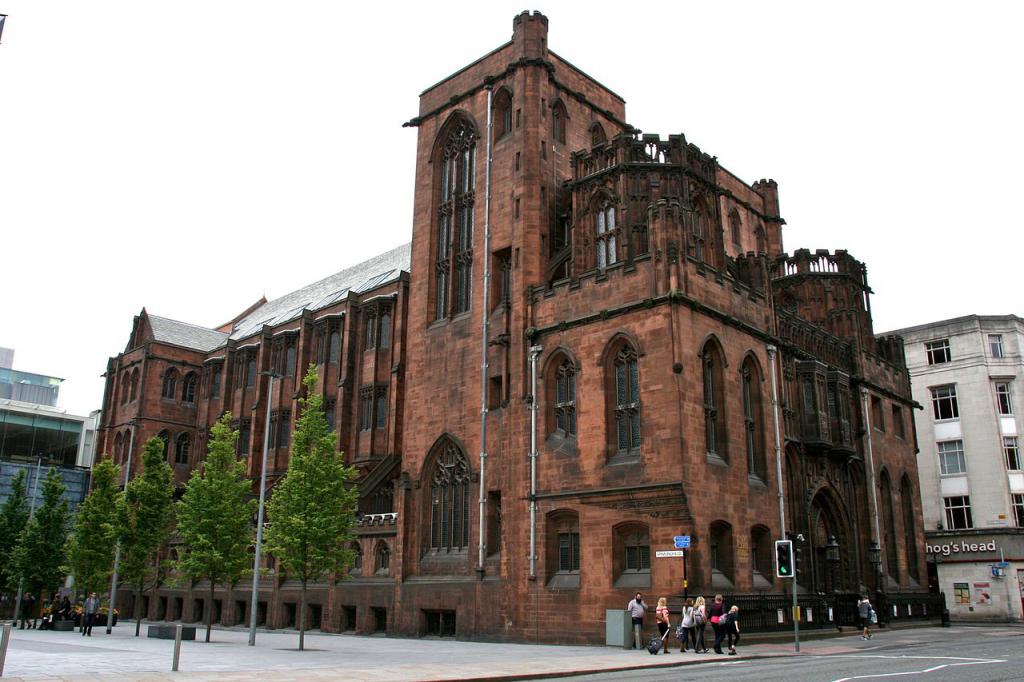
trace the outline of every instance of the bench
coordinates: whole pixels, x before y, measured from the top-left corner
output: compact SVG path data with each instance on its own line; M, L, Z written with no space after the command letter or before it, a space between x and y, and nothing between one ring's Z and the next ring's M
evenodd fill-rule
M175 639L177 625L172 624L170 625L148 625L147 638L171 639ZM182 626L182 640L189 640L194 641L196 637L196 626Z
M74 631L75 627L74 621L70 620L61 620L55 622L52 629L56 631Z

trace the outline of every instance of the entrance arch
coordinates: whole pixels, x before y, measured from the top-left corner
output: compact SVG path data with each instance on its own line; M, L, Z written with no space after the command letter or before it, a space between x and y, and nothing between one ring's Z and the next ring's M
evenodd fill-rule
M849 591L851 578L856 573L854 569L856 552L848 512L839 495L830 487L823 487L813 496L809 510L809 534L808 541L813 578L812 589L817 592ZM839 563L834 568L826 556L829 539L834 536L839 546Z

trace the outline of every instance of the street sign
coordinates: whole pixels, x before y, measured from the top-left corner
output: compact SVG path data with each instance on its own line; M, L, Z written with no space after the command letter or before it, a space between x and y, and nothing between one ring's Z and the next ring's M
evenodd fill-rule
M681 550L663 550L661 551L656 551L656 558L679 557L685 557L685 551Z
M1009 567L1010 566L1009 562L1001 561L995 563L995 567L1004 569Z
M686 549L690 547L690 538L689 534L684 536L674 536L674 544L675 548L680 549Z

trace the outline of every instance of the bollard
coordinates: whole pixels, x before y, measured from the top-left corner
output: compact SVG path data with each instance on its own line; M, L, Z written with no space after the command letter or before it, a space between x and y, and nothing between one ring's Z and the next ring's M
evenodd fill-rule
M177 672L179 667L180 652L182 636L182 623L176 625L174 650L172 667L172 671Z
M0 636L0 677L2 677L4 668L7 651L10 638L12 623L4 623L2 627L2 636Z

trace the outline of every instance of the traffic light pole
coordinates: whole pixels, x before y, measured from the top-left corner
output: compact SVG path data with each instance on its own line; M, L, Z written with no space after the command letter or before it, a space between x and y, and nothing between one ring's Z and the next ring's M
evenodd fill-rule
M797 591L797 582L795 573L795 569L792 579L792 583L791 587L792 595L792 613L794 629L794 644L796 653L800 653L799 620L799 611Z

